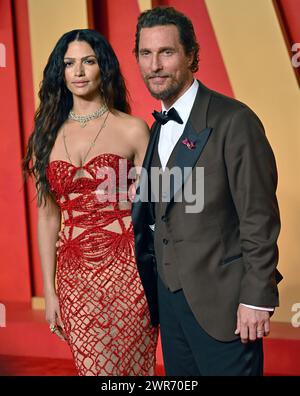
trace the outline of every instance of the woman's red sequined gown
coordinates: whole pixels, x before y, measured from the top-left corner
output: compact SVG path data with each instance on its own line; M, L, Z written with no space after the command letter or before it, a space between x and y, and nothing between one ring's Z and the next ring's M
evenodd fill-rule
M93 158L82 167L77 167L66 161L58 160L49 162L47 169L47 178L56 200L61 209L64 221L63 232L58 250L57 273L57 290L62 318L69 344L73 354L79 375L93 375L97 376L154 375L155 359L157 340L157 329L151 326L147 303L137 270L134 254L134 240L131 219L131 211L128 201L124 203L118 191L114 202L107 201L107 193L112 194L112 190L104 187L99 188L99 184L108 180L108 171L115 173L117 186L122 173L126 180L132 164L116 154L102 154Z

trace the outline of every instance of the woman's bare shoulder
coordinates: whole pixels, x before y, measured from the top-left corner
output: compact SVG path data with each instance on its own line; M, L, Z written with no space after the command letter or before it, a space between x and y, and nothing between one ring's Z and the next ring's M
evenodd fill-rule
M144 138L149 136L149 128L146 122L142 119L138 117L134 116L124 113L118 111L116 115L124 132L128 137L133 139Z

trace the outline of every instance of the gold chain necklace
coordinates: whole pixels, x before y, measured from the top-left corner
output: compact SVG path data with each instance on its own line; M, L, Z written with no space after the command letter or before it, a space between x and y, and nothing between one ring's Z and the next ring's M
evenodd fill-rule
M108 119L109 112L107 112L107 114L96 136L92 142L86 154L82 160L82 165L78 168L82 168L84 166L85 162L86 159L91 150L94 146L97 139L100 133L106 125L107 117ZM71 164L75 166L72 161L69 154L66 143L66 140L65 131L63 127L63 138L65 150L69 161L70 161Z
M99 118L108 110L108 108L106 104L103 104L99 109L92 113L85 115L79 115L75 114L72 110L69 112L68 118L80 123L80 125L83 129L85 127L88 121Z

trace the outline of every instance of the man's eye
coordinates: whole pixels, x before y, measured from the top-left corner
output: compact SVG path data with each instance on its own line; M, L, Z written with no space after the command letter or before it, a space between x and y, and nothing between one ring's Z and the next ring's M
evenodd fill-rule
M171 50L165 50L164 53L166 55L170 55L174 52Z
M142 56L146 56L150 54L150 52L148 51L143 51L139 54Z

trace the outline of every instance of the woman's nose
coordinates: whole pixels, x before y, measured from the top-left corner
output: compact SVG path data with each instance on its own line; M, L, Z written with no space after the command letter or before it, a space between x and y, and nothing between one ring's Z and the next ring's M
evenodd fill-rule
M74 69L75 75L76 76L80 76L84 75L84 68L82 64L83 63L80 63L75 65L75 71Z

